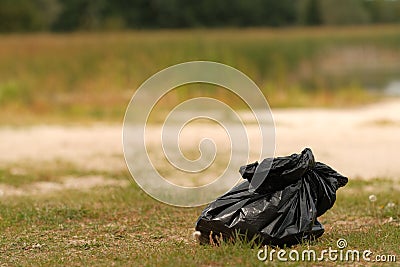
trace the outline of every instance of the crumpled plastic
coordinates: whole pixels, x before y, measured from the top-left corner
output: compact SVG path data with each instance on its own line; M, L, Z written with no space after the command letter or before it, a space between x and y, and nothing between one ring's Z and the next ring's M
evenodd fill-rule
M317 219L335 204L336 196L336 191L347 184L348 179L326 165L315 160L311 149L307 148L299 154L294 154L286 157L268 158L259 163L257 162L241 167L240 172L244 180L239 184L207 206L201 214L196 224L196 231L200 231L200 243L218 243L221 238L225 240L234 240L236 235L245 235L248 240L255 238L262 244L281 246L286 245L290 246L304 241L319 238L324 232L324 227Z

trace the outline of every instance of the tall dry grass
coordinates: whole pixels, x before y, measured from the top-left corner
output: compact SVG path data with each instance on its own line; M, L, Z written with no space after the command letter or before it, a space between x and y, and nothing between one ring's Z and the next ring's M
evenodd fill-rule
M387 82L400 78L400 26L376 26L372 27L269 29L244 29L141 31L110 33L39 34L27 35L0 35L0 103L3 113L17 111L21 114L52 115L64 117L113 118L120 118L123 114L125 107L134 91L140 84L157 71L174 64L195 60L209 60L228 64L244 72L258 84L273 107L302 106L324 106L358 104L370 101L371 97L365 89L378 89L384 87ZM182 92L177 89L175 100L191 96L191 91ZM223 97L223 93L211 88L207 91Z

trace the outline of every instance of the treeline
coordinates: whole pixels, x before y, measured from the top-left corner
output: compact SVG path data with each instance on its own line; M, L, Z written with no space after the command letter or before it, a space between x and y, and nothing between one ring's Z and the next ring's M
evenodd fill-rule
M0 0L0 32L60 31L95 30L121 30L126 29L216 27L240 27L314 25L348 25L382 23L400 23L400 0L204 0L200 1L186 0L48 0Z

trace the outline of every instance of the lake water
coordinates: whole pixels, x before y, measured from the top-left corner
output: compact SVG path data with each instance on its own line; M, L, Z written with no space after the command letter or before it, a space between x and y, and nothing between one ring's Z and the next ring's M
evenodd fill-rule
M400 80L396 80L392 81L386 86L384 90L384 94L390 96L400 96Z

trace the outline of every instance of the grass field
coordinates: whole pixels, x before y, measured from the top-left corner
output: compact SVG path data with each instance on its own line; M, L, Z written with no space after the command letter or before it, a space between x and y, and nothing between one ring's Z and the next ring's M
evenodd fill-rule
M400 26L376 26L370 27L336 28L263 29L174 31L140 31L116 33L33 34L29 35L0 35L0 97L1 113L11 121L10 115L18 111L20 121L37 115L41 120L54 121L61 117L67 120L83 118L96 119L120 119L130 98L137 87L154 73L174 64L195 60L209 60L224 63L237 68L245 73L256 82L268 99L272 107L303 106L337 106L361 104L375 99L365 89L381 89L390 81L398 78L400 66ZM192 94L182 90L177 92L175 97L170 97L171 106ZM230 98L225 96L225 101L229 102ZM215 89L210 88L211 93L215 93Z
M13 265L54 266L58 265L79 266L83 265L122 266L258 266L262 264L257 258L258 249L245 242L239 242L235 244L223 244L219 247L198 245L191 237L195 222L203 207L193 208L177 208L157 202L131 183L111 186L98 185L90 189L74 190L68 189L36 192L27 190L36 186L40 183L58 183L63 175L74 175L83 180L90 175L100 175L109 180L126 182L129 178L128 173L85 172L66 166L54 170L44 168L27 174L5 169L1 170L2 185L6 184L15 189L20 188L25 189L26 194L3 196L0 200L0 229L2 237L0 241L0 264ZM391 180L373 180L369 181L351 180L348 185L338 191L338 198L335 206L319 219L326 227L326 233L316 242L291 247L300 251L311 247L319 252L330 247L335 250L337 238L345 238L348 243L347 249L369 250L373 252L371 259L378 255L396 255L399 262L400 252L398 242L400 238L400 212L398 198L400 188ZM377 202L370 203L369 194L376 194ZM285 266L288 264L278 262L275 257L274 266ZM364 266L366 262L362 261L356 264ZM384 266L393 266L393 262ZM390 201L396 204L391 207ZM326 264L334 266L332 262Z

